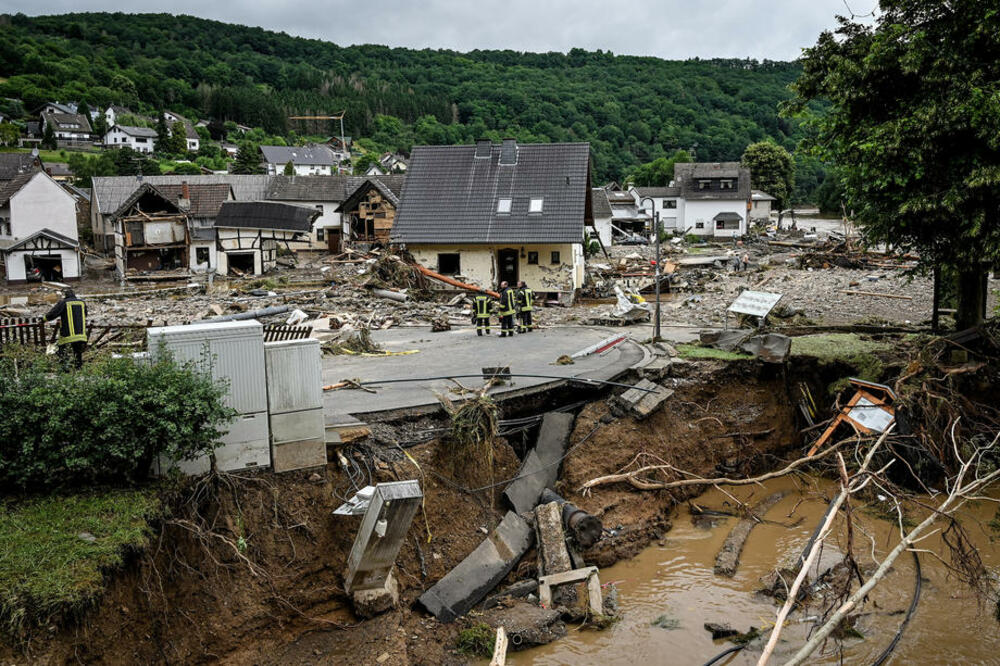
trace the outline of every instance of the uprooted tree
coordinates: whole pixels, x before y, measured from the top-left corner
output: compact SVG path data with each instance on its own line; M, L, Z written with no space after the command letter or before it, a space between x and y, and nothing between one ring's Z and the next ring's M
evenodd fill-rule
M838 165L848 207L853 209L867 241L919 252L923 267L944 265L957 270L958 311L955 318L960 329L982 323L987 268L1000 254L1000 58L1000 15L994 3L981 0L882 0L873 26L842 17L836 33L824 32L815 46L805 50L802 75L793 87L796 95L784 111L805 115L814 134L809 143L818 155ZM812 101L832 101L832 108L814 114Z

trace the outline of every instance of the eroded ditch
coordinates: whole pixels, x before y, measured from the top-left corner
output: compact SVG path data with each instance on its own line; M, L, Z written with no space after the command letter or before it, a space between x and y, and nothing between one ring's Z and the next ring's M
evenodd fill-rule
M455 649L458 634L475 616L443 626L414 605L417 597L473 550L503 514L498 493L466 493L435 470L435 442L408 446L412 461L388 442L415 439L443 424L427 418L419 423L399 424L347 449L379 480L421 478L427 500L398 559L401 608L359 624L342 587L343 566L358 524L330 514L351 484L336 462L320 472L248 475L243 479L215 481L199 511L221 535L245 538L248 557L260 567L256 573L212 540L166 522L146 553L139 554L125 572L116 574L100 606L77 622L36 635L27 646L2 648L0 657L54 663L76 661L114 663L160 662L450 664L470 661ZM614 417L605 401L591 392L568 389L504 406L509 420L590 399L578 412L557 490L582 508L598 516L613 533L583 554L587 563L601 567L604 582L620 581L622 620L602 632L569 630L569 636L544 647L511 655L511 664L624 663L671 654L678 663L698 663L727 645L712 641L701 625L706 621L731 623L741 631L773 621L774 601L754 595L760 577L794 553L815 525L832 488L829 481L785 479L754 490L758 499L772 488L797 483L806 495L789 495L768 515L799 526L758 525L747 545L737 577L727 580L711 575L711 564L731 518L708 530L692 525L683 503L702 491L638 491L623 484L601 486L582 497L577 490L587 480L625 468L640 450L696 475L747 476L769 470L801 452L801 427L793 393L803 381L819 396L845 369L805 364L788 369L751 362L678 364L664 384L676 390L671 400L644 422ZM908 634L923 639L905 642L897 657L934 643L941 658L988 662L997 647L995 619L939 571L925 566L930 600ZM912 574L901 560L896 574L904 583L886 586L885 613L862 622L863 640L846 641L846 658L868 658L899 625L893 613L911 593ZM495 473L500 479L515 477L529 429L498 448ZM497 589L537 575L536 556L531 550ZM892 524L874 518L866 526L881 539L889 538ZM698 498L699 503L722 507L727 500L714 490ZM962 618L962 630L936 639L953 616ZM981 532L988 566L997 569L988 532ZM803 637L791 628L785 638L794 644ZM750 652L727 663L748 663Z

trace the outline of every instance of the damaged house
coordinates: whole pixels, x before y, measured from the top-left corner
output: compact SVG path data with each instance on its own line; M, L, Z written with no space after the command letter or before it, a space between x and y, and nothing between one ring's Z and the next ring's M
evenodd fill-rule
M7 283L21 283L31 280L73 281L80 278L80 251L77 226L77 203L75 198L45 172L36 170L17 174L13 178L0 180L0 257Z
M116 271L122 276L167 270L245 274L258 274L274 269L278 245L305 239L318 212L304 207L268 202L235 202L231 185L221 183L191 184L184 182L178 184L144 184L125 200L113 215L115 259Z
M498 144L485 139L466 146L420 146L413 149L406 180L390 235L392 242L409 251L420 264L435 271L484 287L495 288L502 280L512 284L523 279L534 291L570 300L584 280L584 228L592 225L589 143L520 144L509 138Z
M395 174L368 177L356 183L338 209L344 220L345 245L365 250L378 246L388 245L406 175Z

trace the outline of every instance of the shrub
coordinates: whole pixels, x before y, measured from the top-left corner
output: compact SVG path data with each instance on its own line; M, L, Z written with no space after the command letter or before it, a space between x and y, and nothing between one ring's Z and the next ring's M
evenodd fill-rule
M7 352L0 361L0 481L0 486L28 491L96 483L129 484L145 477L153 460L161 453L175 459L192 459L212 450L223 431L218 428L234 417L236 412L223 404L226 389L192 364L180 365L169 359L145 365L126 358L98 358L74 373L63 371L50 356Z
M458 636L457 643L458 651L465 655L487 658L492 657L495 643L495 632L490 626L483 623L479 623L461 631Z

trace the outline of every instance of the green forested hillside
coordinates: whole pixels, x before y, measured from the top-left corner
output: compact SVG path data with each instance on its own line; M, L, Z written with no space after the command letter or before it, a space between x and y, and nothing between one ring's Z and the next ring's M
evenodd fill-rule
M777 104L788 97L787 85L800 73L796 63L725 60L671 61L573 49L568 54L477 51L416 50L367 45L350 47L186 16L92 13L34 17L0 16L0 96L21 98L29 108L48 100L86 101L93 107L116 103L144 109L171 108L198 118L209 117L263 127L267 132L330 133L331 124L286 120L290 114L316 115L346 110L347 133L372 139L376 148L407 150L412 144L468 142L480 136L513 136L526 141L591 141L596 180L620 178L637 165L693 146L698 160L737 160L748 143L770 137L791 150L799 137L795 123L777 116Z

